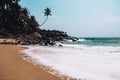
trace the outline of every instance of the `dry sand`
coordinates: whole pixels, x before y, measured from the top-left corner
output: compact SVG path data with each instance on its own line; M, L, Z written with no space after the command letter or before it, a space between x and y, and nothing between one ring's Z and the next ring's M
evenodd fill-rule
M14 43L18 40L11 38L7 39L3 38L0 38L0 43L5 42L12 42Z
M38 67L33 65L34 64L28 63L29 62L23 60L22 58L18 53L19 51L25 49L14 45L0 45L0 80L62 80L57 77L50 74L46 71L45 71L42 69Z

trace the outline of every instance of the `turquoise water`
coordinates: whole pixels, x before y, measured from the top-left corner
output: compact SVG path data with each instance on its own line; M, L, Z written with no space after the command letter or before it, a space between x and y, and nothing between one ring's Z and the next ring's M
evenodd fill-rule
M65 41L64 44L79 44L91 46L120 46L120 38L79 38L79 40L75 41Z
M79 38L77 41L67 40L62 44L58 42L58 46L60 44L64 47L52 46L29 46L29 49L24 50L22 55L29 56L25 59L30 59L30 61L34 62L35 65L36 63L41 65L42 64L48 68L49 68L48 70L54 74L56 74L56 73L61 76L64 75L76 78L76 80L114 80L120 80L120 59L120 38ZM31 58L28 58L29 57ZM55 72L56 71L58 72Z

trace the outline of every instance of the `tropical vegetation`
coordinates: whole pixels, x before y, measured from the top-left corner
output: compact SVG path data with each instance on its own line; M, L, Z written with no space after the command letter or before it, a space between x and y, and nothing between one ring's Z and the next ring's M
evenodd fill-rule
M29 34L30 34L36 31L37 31L38 27L39 29L39 25L38 23L33 15L30 15L30 14L27 9L28 8L24 8L20 6L22 5L19 5L19 1L21 0L1 0L0 5L0 34L8 36L16 34L14 35Z
M46 18L42 24L39 26L43 26L47 20L49 15L50 17L52 14L51 13L51 9L47 7L45 10L44 15L45 17L46 15Z
M21 1L19 0L1 0L0 3L0 39L1 37L4 38L14 38L18 40L19 42L17 43L24 44L45 44L45 45L53 43L54 41L58 41L62 40L67 37L68 37L66 33L61 31L53 30L41 30L39 27L44 25L48 18L48 16L51 16L51 10L50 8L46 8L44 14L45 17L46 15L46 18L44 22L40 25L38 23L35 18L35 17L36 16L30 15L30 13L27 8L22 7L19 3Z

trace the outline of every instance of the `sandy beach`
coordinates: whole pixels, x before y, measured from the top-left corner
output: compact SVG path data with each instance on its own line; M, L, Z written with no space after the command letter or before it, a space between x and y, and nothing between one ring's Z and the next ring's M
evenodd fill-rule
M19 47L15 45L0 45L0 80L62 80L57 77L50 74L46 71L45 71L42 69L22 59L22 58L18 53L19 51L24 49L24 48Z

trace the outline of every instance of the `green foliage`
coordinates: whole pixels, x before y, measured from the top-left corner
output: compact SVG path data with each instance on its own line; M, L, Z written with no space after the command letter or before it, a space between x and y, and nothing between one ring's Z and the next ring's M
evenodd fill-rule
M47 7L45 10L44 15L45 16L51 16L52 14L51 13L51 9Z
M53 15L51 13L51 9L47 7L44 11L45 11L44 14L44 16L47 16L43 23L40 25L40 27L44 25L48 18L48 16L49 16Z
M67 39L69 37L66 32L61 31L57 30L41 30L40 33L44 42L45 40L52 41L62 41L63 39Z
M25 34L30 34L36 31L37 31L39 25L36 20L34 16L32 15L31 17L30 14L27 9L28 8L24 8L20 6L22 5L19 5L19 1L21 0L0 0L0 34L3 35L9 35L7 36L11 35L15 35L13 36Z

